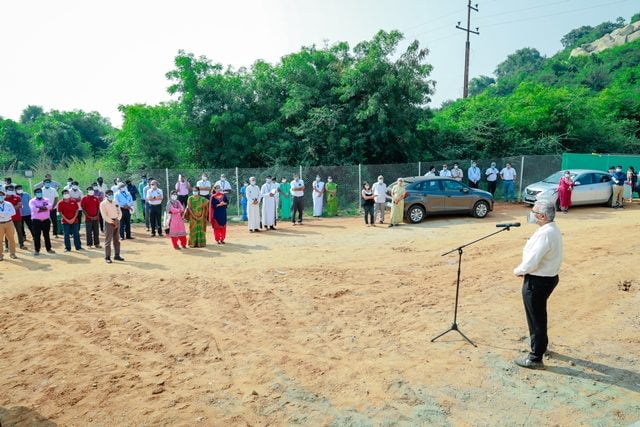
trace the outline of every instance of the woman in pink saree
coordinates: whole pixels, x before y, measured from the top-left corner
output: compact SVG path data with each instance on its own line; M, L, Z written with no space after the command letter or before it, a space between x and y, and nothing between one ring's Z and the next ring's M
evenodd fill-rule
M558 189L559 203L561 211L566 214L568 210L571 205L571 200L572 192L574 185L571 175L569 171L565 171L564 176L560 179Z

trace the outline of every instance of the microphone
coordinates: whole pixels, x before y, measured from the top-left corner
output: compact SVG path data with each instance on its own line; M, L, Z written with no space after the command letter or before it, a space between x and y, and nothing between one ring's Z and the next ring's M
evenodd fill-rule
M517 222L513 223L508 223L502 224L498 224L495 226L499 228L501 227L506 228L515 227L519 227L521 226L520 222Z

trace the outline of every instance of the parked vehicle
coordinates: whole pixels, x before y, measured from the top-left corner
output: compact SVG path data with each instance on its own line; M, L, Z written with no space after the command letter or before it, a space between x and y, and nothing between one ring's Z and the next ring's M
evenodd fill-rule
M404 179L407 190L407 196L405 200L405 210L404 215L406 220L412 223L420 223L428 216L454 214L470 214L478 218L484 218L493 210L494 202L493 196L489 192L471 188L466 185L451 178L443 177L409 177ZM389 194L396 182L395 182L389 186Z
M569 170L572 179L575 185L572 191L571 201L572 205L611 204L612 194L612 185L611 176L605 171L595 170L576 169ZM551 200L557 207L559 206L558 193L558 184L565 171L563 170L555 173L543 180L530 185L525 188L522 194L522 200L526 203L533 204L538 200Z

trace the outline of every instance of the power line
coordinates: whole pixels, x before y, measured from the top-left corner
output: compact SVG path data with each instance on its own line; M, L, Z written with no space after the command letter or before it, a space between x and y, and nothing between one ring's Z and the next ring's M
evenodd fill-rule
M478 18L479 21L482 21L492 17L508 15L527 11L535 9L543 8L559 4L570 2L572 0L559 0L561 1L556 1L542 4L525 8L518 9L484 16Z
M616 4L623 3L630 0L618 0L587 7L569 10L551 14L542 15L534 17L519 19L510 20L491 24L483 25L483 28L509 24L512 23L522 22L544 18L563 15L565 14L587 10Z
M469 63L470 49L470 34L472 33L479 36L479 29L477 26L475 31L471 29L471 10L478 12L478 6L476 3L475 7L471 5L471 0L468 0L467 21L467 27L460 27L461 22L459 21L455 28L466 32L465 56L464 75L464 79L463 98L467 98L468 96Z

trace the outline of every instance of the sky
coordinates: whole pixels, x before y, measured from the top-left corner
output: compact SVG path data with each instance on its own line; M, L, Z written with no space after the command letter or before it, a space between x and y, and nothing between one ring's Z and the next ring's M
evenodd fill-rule
M431 105L437 107L442 101L462 97L465 32L454 29L457 22L466 23L467 0L184 0L180 1L150 0L5 0L3 5L0 33L0 116L17 120L26 105L40 105L45 109L98 111L118 127L122 121L118 105L138 103L154 104L169 100L165 73L173 68L173 60L179 49L208 57L212 61L236 67L249 66L259 58L274 63L283 56L305 46L346 41L352 46L363 40L368 40L380 29L402 31L406 38L401 49L414 39L430 50L427 61L435 67L430 77L438 83ZM622 16L627 20L640 10L640 0L474 0L480 10L472 14L472 28L479 27L480 35L471 37L470 76L491 75L496 66L509 54L522 47L534 47L548 57L561 49L560 38L569 31L583 25L593 25Z

